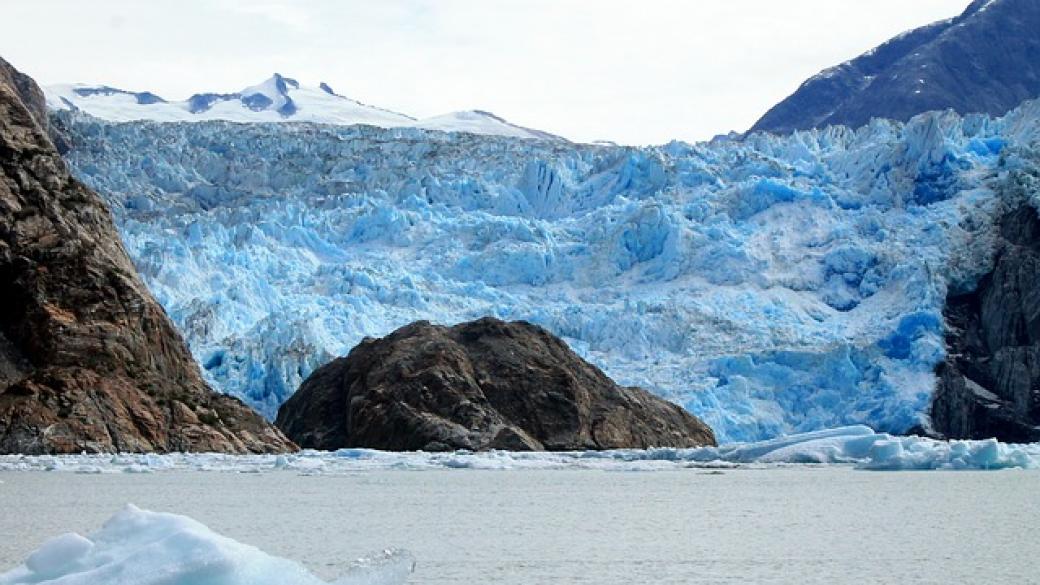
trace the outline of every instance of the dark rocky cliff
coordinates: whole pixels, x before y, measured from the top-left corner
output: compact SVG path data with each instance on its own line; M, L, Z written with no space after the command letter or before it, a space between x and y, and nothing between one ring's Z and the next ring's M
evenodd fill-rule
M71 176L46 134L43 95L34 82L0 59L0 331L0 452L63 453L86 451L175 451L274 452L295 448L283 435L236 399L214 393L206 385L179 334L137 276L101 199Z
M316 370L280 409L276 424L303 447L325 449L364 447L391 450L436 450L453 449L568 450L664 447L691 447L716 443L711 429L684 410L641 389L618 386L599 369L578 357L559 339L539 327L523 322L507 322L486 318L448 328L423 322L413 323L381 339L366 339L347 355Z
M1040 16L1040 3L1035 0L974 0L962 15L902 34L857 58L829 69L804 82L795 93L775 106L758 121L750 130L780 133L839 124L858 127L875 117L904 121L919 113L950 108L962 114L977 112L997 115L1005 113L1025 100L1040 96Z
M983 278L974 292L948 297L945 312L947 324L947 360L937 368L938 382L931 413L934 430L945 438L996 438L1009 442L1040 442L1040 215L1024 196L1029 193L1011 193L1008 200L1016 202L999 222L1000 243L993 270ZM1020 177L1013 189L1038 192L1040 182L1031 177Z

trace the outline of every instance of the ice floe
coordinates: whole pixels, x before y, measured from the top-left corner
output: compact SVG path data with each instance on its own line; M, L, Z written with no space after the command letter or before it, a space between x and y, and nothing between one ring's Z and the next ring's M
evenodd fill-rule
M662 448L643 450L560 452L461 451L440 453L412 452L388 452L365 449L343 449L331 452L307 451L286 455L162 454L90 454L59 456L0 455L0 471L45 471L79 473L141 473L183 470L214 472L259 473L289 472L309 476L342 474L368 470L433 470L442 469L521 470L588 469L646 471L709 467L759 467L800 464L843 464L871 470L977 469L1040 468L1040 444L1007 444L992 440L970 441L942 441L913 436L906 437L874 432L869 427L857 425L793 435L757 442L688 449Z
M148 511L129 505L109 519L99 531L86 537L73 533L58 536L46 542L26 559L24 564L0 575L0 585L44 584L53 585L327 585L326 581L320 579L295 562L269 555L256 548L218 534L193 519L184 516ZM414 559L405 551L388 551L354 563L334 585L392 585L405 582L414 568Z

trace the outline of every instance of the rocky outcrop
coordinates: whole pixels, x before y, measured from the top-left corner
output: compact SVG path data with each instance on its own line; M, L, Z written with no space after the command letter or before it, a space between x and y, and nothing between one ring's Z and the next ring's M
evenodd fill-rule
M1034 206L1024 203L1003 217L999 225L1001 242L993 271L984 277L974 292L948 298L945 313L947 324L947 359L937 367L938 382L931 413L933 429L945 438L997 438L1006 442L1040 442L1040 217Z
M283 435L236 399L214 393L207 386L179 334L137 276L101 199L71 176L43 128L46 119L42 94L33 81L0 59L0 300L0 448L0 452L51 453L122 451L180 451L275 452L295 448Z
M664 447L689 447L715 444L713 431L688 412L639 388L619 387L600 370L574 354L565 343L541 328L525 322L507 322L486 318L450 327L438 326L422 321L404 327L381 339L365 339L344 358L339 358L315 371L280 409L276 425L304 448L329 449L363 447L391 450L503 449L514 450L571 450Z

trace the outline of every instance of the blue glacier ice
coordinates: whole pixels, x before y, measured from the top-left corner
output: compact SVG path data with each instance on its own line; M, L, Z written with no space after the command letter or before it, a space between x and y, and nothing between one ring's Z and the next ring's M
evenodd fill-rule
M449 324L485 315L533 321L555 333L621 383L643 386L688 408L711 424L722 442L749 441L860 423L893 434L923 424L935 382L933 368L944 356L942 307L948 291L969 291L993 263L992 219L1007 205L1006 183L1038 166L1034 145L1040 133L1040 103L1028 103L1002 118L929 112L903 124L880 120L858 129L835 127L781 137L765 134L698 144L675 143L644 148L541 142L404 128L286 124L107 122L69 111L54 114L72 146L66 156L74 172L108 199L129 252L145 280L185 335L209 382L273 417L279 405L317 365L347 352L365 336L381 336L418 318Z

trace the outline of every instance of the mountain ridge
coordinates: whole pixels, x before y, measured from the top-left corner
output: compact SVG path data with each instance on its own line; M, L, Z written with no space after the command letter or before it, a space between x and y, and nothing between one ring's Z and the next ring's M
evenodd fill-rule
M58 84L43 88L49 109L81 111L107 121L123 122L148 120L162 122L191 122L215 120L250 123L255 122L306 122L348 125L362 124L385 128L413 127L428 130L514 137L526 139L565 142L564 138L544 131L523 127L485 110L462 110L423 119L361 102L335 92L327 82L322 81L315 87L303 85L293 78L275 72L270 78L236 92L201 92L179 101L166 99L150 91L130 91L106 85Z
M805 81L793 94L774 106L753 125L749 132L785 133L831 125L862 126L875 117L903 121L922 112L951 109L961 114L978 113L1001 115L1040 93L1040 40L1034 31L1040 28L1040 4L1031 0L975 0L958 16L905 32L855 58L825 70Z

